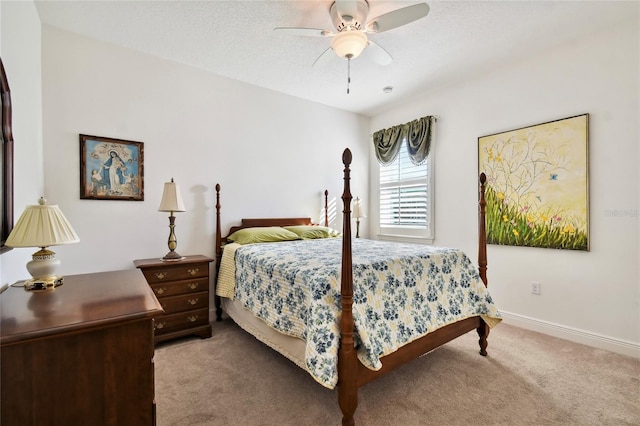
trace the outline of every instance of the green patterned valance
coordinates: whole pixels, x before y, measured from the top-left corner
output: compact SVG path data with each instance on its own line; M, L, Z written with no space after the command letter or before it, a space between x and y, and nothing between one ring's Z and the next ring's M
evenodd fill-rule
M407 150L412 163L418 165L425 161L429 152L432 140L433 129L434 123L438 120L433 116L426 116L407 123L380 130L373 134L373 141L377 159L383 165L391 164L396 158L401 146L402 141L406 139L407 143Z

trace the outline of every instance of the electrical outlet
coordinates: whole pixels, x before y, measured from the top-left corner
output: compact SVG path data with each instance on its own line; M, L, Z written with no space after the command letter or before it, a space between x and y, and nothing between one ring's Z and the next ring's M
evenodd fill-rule
M536 295L540 295L541 293L541 286L539 282L532 282L531 285L531 293Z

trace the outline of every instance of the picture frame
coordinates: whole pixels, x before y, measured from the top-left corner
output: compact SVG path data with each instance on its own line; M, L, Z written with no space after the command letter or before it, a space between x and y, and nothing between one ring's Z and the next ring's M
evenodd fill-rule
M136 201L144 201L144 144L141 142L90 135L79 134L80 148L80 199Z
M487 243L492 244L589 251L589 212L588 149L589 113L570 117L484 136L478 137L478 162L479 172L487 175L486 191L486 215Z

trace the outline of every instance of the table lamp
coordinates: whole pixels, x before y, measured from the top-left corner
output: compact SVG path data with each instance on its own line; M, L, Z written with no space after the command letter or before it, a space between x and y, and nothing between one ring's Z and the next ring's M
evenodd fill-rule
M366 218L365 210L364 209L361 204L361 201L357 196L354 201L353 217L356 219L356 238L360 238L359 234L360 220L362 218Z
M81 241L57 205L47 205L45 198L40 198L37 205L27 206L4 244L10 247L40 247L40 250L32 254L32 260L27 263L26 268L33 278L24 282L24 289L28 291L38 291L52 289L63 284L63 278L55 274L61 262L55 257L55 253L46 247L74 243Z
M161 259L164 261L176 261L184 259L184 257L175 252L177 245L177 240L175 234L175 219L174 212L185 212L186 210L180 194L180 189L171 177L171 181L164 184L164 190L161 202L158 211L163 212L170 212L169 221L170 232L168 242L169 252Z

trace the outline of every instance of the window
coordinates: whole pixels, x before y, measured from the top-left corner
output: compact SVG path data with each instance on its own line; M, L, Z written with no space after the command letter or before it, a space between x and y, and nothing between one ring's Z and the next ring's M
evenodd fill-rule
M380 165L379 176L379 224L381 237L420 238L433 239L432 224L432 176L431 155L429 155L424 163L420 165L413 164L409 157L405 141L402 141L398 155L392 163L386 166Z

